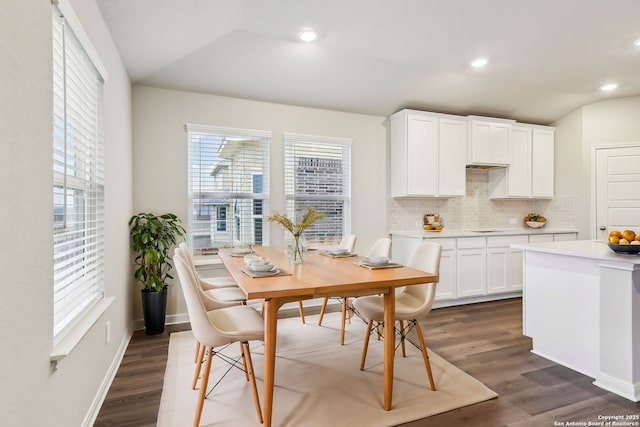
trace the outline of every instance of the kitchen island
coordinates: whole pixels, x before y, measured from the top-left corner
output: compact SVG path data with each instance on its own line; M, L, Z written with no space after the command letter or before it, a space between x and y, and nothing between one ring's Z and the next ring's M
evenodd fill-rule
M633 401L640 401L640 256L615 254L603 241L566 241L545 243L513 244L511 248L524 250L523 333L532 338L534 353L582 373L595 379L594 384Z

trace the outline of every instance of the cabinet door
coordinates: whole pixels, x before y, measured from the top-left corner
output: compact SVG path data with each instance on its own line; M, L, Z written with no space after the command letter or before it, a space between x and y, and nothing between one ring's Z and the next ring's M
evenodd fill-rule
M433 196L437 194L437 133L438 120L432 117L415 115L409 115L407 125L407 194L419 196Z
M532 140L532 197L545 198L552 198L554 193L554 129L534 129Z
M470 163L492 163L491 131L491 123L479 121L471 121L470 152Z
M554 234L553 237L553 241L572 241L577 240L577 234L575 233L565 233L561 234Z
M415 251L420 245L423 241L423 239L419 237L412 237L396 235L392 235L392 252L391 257L394 262L402 264L406 264L410 259L412 255Z
M478 249L459 249L457 252L457 277L458 297L464 297L484 295L486 292L486 253L484 248Z
M438 158L438 196L464 196L466 187L466 171L465 167L467 136L466 122L461 120L439 119Z
M512 197L531 197L531 147L532 129L523 127L513 127L511 131L511 143L510 164L506 172L508 177L507 182L508 192L507 196Z
M523 291L523 282L524 280L523 275L524 271L523 266L523 251L519 249L510 248L509 251L510 255L510 259L509 264L510 268L508 282L507 291Z
M488 293L495 293L506 292L508 287L510 260L509 257L509 248L505 247L499 248L487 248L487 289Z
M493 163L508 165L510 160L510 148L511 124L493 123L491 127L491 134L492 156Z
M444 300L456 298L456 261L455 250L443 250L441 257L439 275L439 282L436 289L436 300Z

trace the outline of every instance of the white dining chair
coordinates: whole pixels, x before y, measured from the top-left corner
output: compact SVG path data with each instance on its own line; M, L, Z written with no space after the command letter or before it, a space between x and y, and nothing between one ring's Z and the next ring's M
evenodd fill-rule
M346 249L348 252L353 253L355 249L356 240L357 240L356 236L352 234L343 236L338 246L338 249ZM298 301L299 305L299 311L301 319L303 324L305 323L304 311L304 307L302 301ZM319 326L321 323L323 314L325 309L328 302L329 297L324 297L319 322Z
M237 342L240 343L241 355L243 361L242 368L237 364L235 359L229 360L229 357L218 357L233 366L244 370L246 378L251 384L254 403L259 423L263 421L249 345L248 341L264 341L264 321L261 315L254 309L248 306L238 306L207 310L198 291L199 287L195 282L191 269L185 261L179 256L174 256L174 261L185 300L193 334L195 338L203 347L202 351L203 359L206 357L193 424L195 427L199 426L208 384L213 356L220 356L218 348ZM200 373L201 363L197 363L192 388L194 388Z
M391 239L384 237L386 238L381 238L376 241L367 254L367 258L376 257L390 257ZM347 317L351 318L352 308L348 301L350 301L348 297L338 297L337 299L341 300L341 313L342 317L341 322L341 329L340 342L342 346L344 344L346 321ZM327 304L329 298L325 298L322 305L319 318L318 325L322 324L323 319Z
M422 352L423 358L431 389L436 390L424 336L419 321L425 317L431 310L435 298L436 282L407 286L401 292L396 295L395 310L395 320L399 322L399 331L403 356L407 356L404 344L407 340ZM353 306L358 314L368 319L368 327L366 331L361 359L360 370L364 370L370 335L374 332L379 335L380 326L384 326L384 308L383 295L357 297L353 302ZM407 264L407 266L430 273L439 274L439 270L442 248L440 244L429 242L425 242L418 247ZM407 338L408 333L415 328L419 345ZM384 328L384 332L396 332L395 324Z
M206 290L233 287L237 287L237 283L235 281L230 275L226 275L218 277L203 278L197 271L194 259L190 248L185 242L181 242L177 247L183 251L184 257L190 267L195 273L198 281L202 288Z

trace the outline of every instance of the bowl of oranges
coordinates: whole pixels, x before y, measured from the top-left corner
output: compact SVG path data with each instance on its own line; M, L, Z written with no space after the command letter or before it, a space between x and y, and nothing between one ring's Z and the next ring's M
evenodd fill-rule
M625 230L623 231L613 230L609 233L608 240L608 245L614 252L624 254L640 254L640 234L636 234L633 230Z

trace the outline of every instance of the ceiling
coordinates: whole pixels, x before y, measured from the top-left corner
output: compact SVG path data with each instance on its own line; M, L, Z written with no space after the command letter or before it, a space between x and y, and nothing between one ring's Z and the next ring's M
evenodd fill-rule
M640 1L634 0L286 0L97 0L132 82L144 85L333 110L387 116L405 107L461 115L472 114L515 119L522 122L548 124L583 105L609 98L640 95L640 48L632 43L640 37ZM313 27L321 34L315 43L305 43L296 38L301 27ZM475 70L468 63L479 56L489 59L489 65ZM612 92L600 92L599 86L614 81L620 86Z

